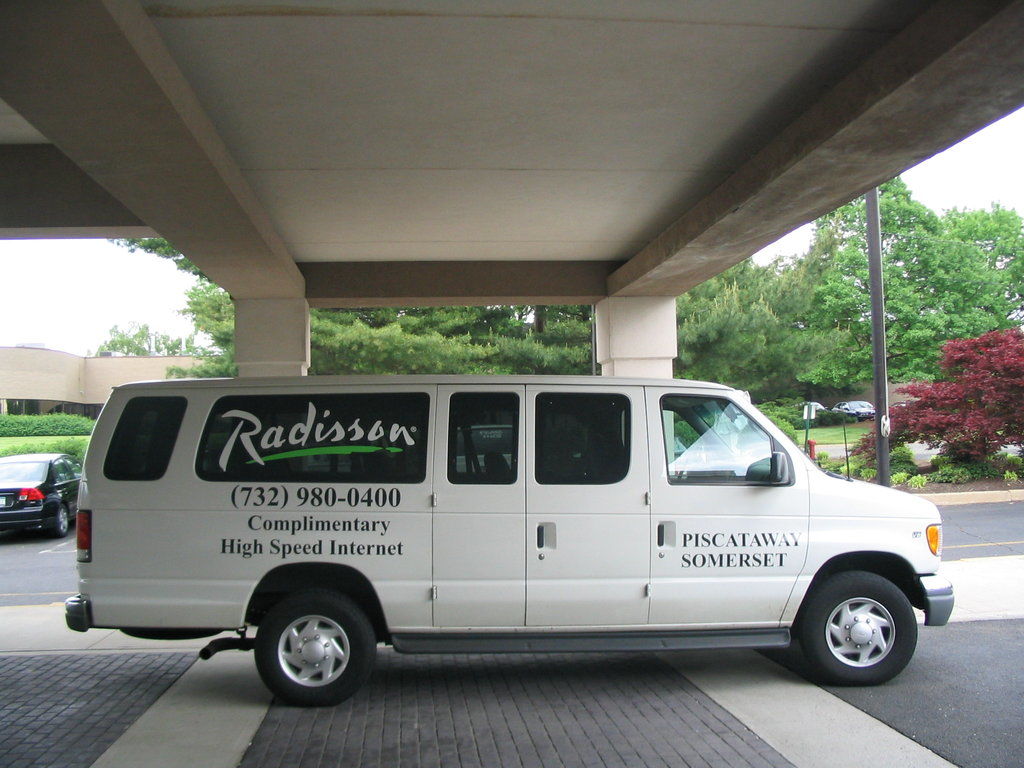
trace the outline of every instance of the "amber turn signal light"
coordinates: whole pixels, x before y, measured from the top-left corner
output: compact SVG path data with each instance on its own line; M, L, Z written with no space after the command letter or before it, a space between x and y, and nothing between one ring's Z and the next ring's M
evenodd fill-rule
M926 535L929 548L933 555L941 556L942 542L942 537L941 524L931 524L926 529Z

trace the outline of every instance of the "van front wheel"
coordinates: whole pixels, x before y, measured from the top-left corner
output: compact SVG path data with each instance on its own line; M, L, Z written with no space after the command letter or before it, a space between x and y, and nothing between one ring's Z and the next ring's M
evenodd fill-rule
M297 706L330 706L350 698L366 681L372 672L376 653L376 640L372 626L360 608L347 597L333 592L320 590L297 593L273 605L260 623L255 642L255 658L258 671L265 684L281 700Z
M809 597L802 611L796 632L813 676L821 682L840 685L872 685L886 682L901 672L911 659L917 643L917 624L912 607L903 592L887 579L869 572L851 571L834 575L821 584Z

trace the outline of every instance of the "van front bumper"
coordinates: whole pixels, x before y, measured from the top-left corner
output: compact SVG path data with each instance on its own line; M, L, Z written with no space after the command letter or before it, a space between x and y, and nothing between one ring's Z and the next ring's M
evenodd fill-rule
M88 597L79 594L69 598L65 601L65 613L66 623L69 629L79 632L84 632L92 627L91 603Z
M919 576L924 601L925 625L930 626L942 626L947 624L954 606L954 597L952 584L946 579L935 575Z

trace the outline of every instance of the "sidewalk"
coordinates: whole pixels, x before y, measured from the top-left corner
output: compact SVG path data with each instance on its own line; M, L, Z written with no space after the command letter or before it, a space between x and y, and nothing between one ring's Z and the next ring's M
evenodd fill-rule
M548 758L573 763L565 754L545 755L544 749L580 749L576 759L583 760L586 744L604 729L621 727L605 712L585 711L591 702L608 708L627 695L651 710L637 722L622 724L623 734L640 733L642 743L677 753L696 740L709 755L732 748L737 754L708 761L709 765L861 766L863 744L872 744L874 754L885 754L888 766L949 766L947 762L877 720L753 652L730 651L709 653L668 653L656 655L577 658L565 661L543 657L406 657L383 651L380 690L364 697L362 730L358 729L357 764L388 765L380 748L371 762L364 743L422 739L446 717L454 750L462 739L490 738L495 755L529 746L528 765ZM335 720L345 706L315 712L274 707L275 721L261 730L271 700L256 674L251 653L225 652L206 662L196 661L92 764L98 768L238 767L259 730L261 753L247 756L245 765L285 765L284 751L312 744L323 754L327 738L345 738L350 723ZM0 653L37 657L70 653L82 667L131 654L193 654L204 642L159 642L135 640L115 631L69 632L64 626L62 605L0 607ZM954 582L957 602L952 621L1024 617L1024 556L960 560L944 564L941 572ZM576 739L565 722L553 733L551 718L563 717L566 696L574 702L571 724L582 729ZM643 726L649 714L668 710L681 718ZM395 731L398 714L416 724L413 736ZM692 727L680 743L670 731ZM543 742L530 732L535 728L548 729ZM665 663L680 677L664 679ZM621 708L616 717L628 717L629 708Z

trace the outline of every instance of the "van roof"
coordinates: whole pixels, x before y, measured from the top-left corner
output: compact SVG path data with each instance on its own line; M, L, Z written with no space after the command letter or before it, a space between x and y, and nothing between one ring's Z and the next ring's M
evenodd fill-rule
M655 386L706 389L716 391L736 391L729 387L712 382L678 379L656 379L590 376L516 375L512 376L462 375L386 375L365 376L354 375L350 376L312 376L290 377L199 379L181 379L137 382L120 385L113 389L190 389L273 388L303 386L325 387L352 385L366 386L453 385L558 385L605 387L612 386Z

